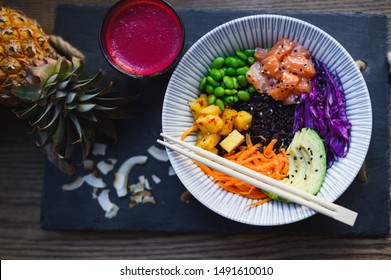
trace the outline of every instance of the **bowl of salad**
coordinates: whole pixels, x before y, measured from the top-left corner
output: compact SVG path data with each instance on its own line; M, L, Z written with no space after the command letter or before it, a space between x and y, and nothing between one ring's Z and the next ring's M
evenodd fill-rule
M347 189L357 174L367 154L372 130L372 112L369 93L363 77L351 56L336 40L316 26L295 18L278 15L254 15L230 21L210 31L195 43L184 55L173 74L167 88L163 105L162 124L164 133L190 143L291 186L333 202ZM317 213L303 206L292 203L274 194L255 187L168 150L169 158L179 178L191 194L208 208L225 217L241 223L263 226L273 226L297 222Z

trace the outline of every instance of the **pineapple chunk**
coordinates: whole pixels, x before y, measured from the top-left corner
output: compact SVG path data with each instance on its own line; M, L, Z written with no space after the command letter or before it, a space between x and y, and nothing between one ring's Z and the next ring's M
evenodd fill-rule
M201 114L201 110L207 106L207 96L206 94L202 94L194 101L189 103L190 110L193 116L194 120L196 120Z
M203 136L197 140L195 145L203 149L215 152L215 147L218 143L220 140L221 136L215 133L213 134L207 134Z
M206 107L201 110L201 115L205 115L203 114L210 115L215 115L219 116L222 113L219 107L215 105L211 104L213 105L210 105Z
M250 128L252 120L252 115L249 113L245 111L239 111L234 121L234 127L239 131L246 130Z
M220 146L229 153L238 147L244 140L245 139L243 135L235 129L220 143Z
M232 109L226 108L221 116L223 121L224 125L220 131L219 130L219 134L225 136L230 135L228 134L232 132L234 125L234 120L238 114L236 110Z
M222 128L224 124L222 119L218 116L214 115L202 115L195 122L201 132L201 133L205 134L212 133L210 134L216 133Z

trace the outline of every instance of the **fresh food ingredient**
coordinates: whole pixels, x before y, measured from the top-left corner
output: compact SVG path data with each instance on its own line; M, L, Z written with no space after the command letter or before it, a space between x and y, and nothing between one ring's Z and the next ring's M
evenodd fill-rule
M246 136L246 146L239 146L239 150L237 153L224 155L225 158L246 167L256 171L262 174L278 180L284 179L288 172L288 159L284 149L282 149L277 154L275 147L276 139L270 142L268 146L264 147L262 152L260 149L262 144L252 144L249 136ZM207 175L211 176L218 185L227 191L252 199L259 200L247 206L257 206L269 201L271 200L263 191L247 183L241 181L235 178L214 170L197 162L196 163Z
M289 163L289 168L288 173L283 182L286 184L306 192L314 195L318 193L323 183L327 169L326 166L326 153L323 141L317 133L317 132L309 128L304 128L297 132L287 150L287 152ZM273 199L287 201L271 193L266 193Z
M310 59L311 55L307 49L298 42L293 42L286 38L282 38L269 50L257 48L255 57L256 61L250 68L246 75L247 81L260 93L266 93L276 100L285 102L283 104L293 104L298 102L298 96L304 93L309 93L311 89L311 80L316 74L315 68L313 63Z
M164 149L160 149L155 146L152 146L148 148L147 152L157 160L165 162L169 161L168 155L166 150Z
M108 159L107 161L103 160L99 162L98 161L97 168L102 174L107 175L114 167L117 161L116 159Z
M115 140L116 134L110 119L118 116L119 112L115 106L135 98L111 98L103 96L111 90L113 83L98 87L97 85L103 75L102 71L90 78L82 76L84 69L84 63L78 59L74 58L69 61L57 54L48 41L48 37L39 26L37 22L20 12L1 6L0 11L0 103L18 108L14 111L18 117L28 120L38 136L37 143L48 155L48 159L62 171L69 175L74 175L76 170L67 160L73 152L75 146L81 144L84 159L89 153L97 132L104 133Z
M253 87L250 89L245 75L249 68L254 62L254 49L248 49L244 51L238 50L235 51L235 55L226 57L218 57L213 60L208 71L208 75L201 80L199 87L200 91L208 96L206 100L208 105L214 104L224 111L227 106L232 106L240 100L245 101L249 101L251 98L251 94L255 91Z
M109 198L109 194L110 190L104 189L106 190L102 190L97 199L99 204L101 207L105 212L105 217L110 219L115 217L116 216L119 209L119 207L115 204L111 202Z
M251 127L252 115L244 111L237 112L236 110L228 108L222 110L215 104L208 105L205 101L207 98L205 94L201 94L195 101L188 103L194 119L194 124L181 135L181 140L184 140L191 132L196 132L197 136L197 140L195 145L214 153L218 152L216 145L219 143L223 136L229 135L234 128L240 131L249 129Z
M102 189L106 187L106 183L104 182L102 178L96 177L96 172L94 172L87 175L83 176L83 178L87 184L88 184L93 187Z
M129 173L134 166L138 164L142 165L146 163L148 157L144 156L134 156L125 161L120 167L118 171L115 175L114 184L114 186L117 192L118 197L121 197L126 196L127 192L127 187L126 189L128 178Z
M302 94L300 103L296 107L294 117L294 125L293 130L298 131L304 127L308 127L314 129L320 136L323 139L326 150L327 158L327 166L330 167L338 158L346 156L349 150L350 144L350 135L352 126L347 117L345 109L346 105L344 90L337 73L333 75L324 63L313 58L317 74L313 81L312 88L310 94Z
M77 189L83 185L85 181L85 179L83 177L79 176L72 182L68 184L64 184L62 187L62 190L65 191L71 191Z
M94 161L89 159L85 159L84 161L83 159L83 166L85 170L92 170L94 169L94 165L95 165Z
M107 145L103 143L94 143L92 153L95 156L102 155L103 157L106 153Z
M169 166L168 171L168 176L175 176L176 174L176 173L173 167L171 166Z
M239 132L235 129L222 141L221 141L220 145L223 149L229 153L230 153L238 147L244 142L244 136Z
M293 118L295 110L295 105L288 105L284 106L281 102L275 100L271 97L265 94L255 94L250 102L238 102L234 107L236 110L249 112L252 116L251 126L247 131L250 135L253 143L260 143L266 146L274 139L278 139L276 147L282 146L286 149L289 145L293 137Z
M147 187L148 181L145 177L146 176L139 176L139 181L137 184L133 184L129 186L130 194L131 194L130 198L131 202L129 204L129 208L132 208L136 206L136 204L144 204L142 205L149 203L156 204L155 198L152 195L150 191L144 190L146 189L150 189L148 185Z

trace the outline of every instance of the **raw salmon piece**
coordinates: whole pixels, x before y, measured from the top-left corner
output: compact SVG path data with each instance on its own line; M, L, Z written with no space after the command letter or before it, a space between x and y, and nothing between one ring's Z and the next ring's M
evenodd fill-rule
M296 91L302 93L309 93L311 92L312 84L310 79L306 77L300 77L300 79L297 85L296 86Z
M312 77L314 77L316 73L315 68L311 60L304 57L305 56L300 56L288 55L284 57L283 62L283 67L284 67L286 71L292 71L290 72L299 76Z
M298 42L293 42L293 45L294 47L290 55L295 56L303 56L308 59L312 56L311 55L309 51L302 45Z
M282 72L281 71L281 62L277 57L277 56L269 52L266 55L262 61L261 64L261 68L262 66L265 72L263 73L271 76L273 77L280 76L281 76Z
M264 59L265 56L268 51L269 50L265 49L257 47L255 50L254 57L254 58L256 61L260 61Z
M268 80L266 76L261 74L262 70L261 67L261 63L257 60L250 68L247 72L246 74L246 78L249 84L250 83L258 92L263 93L267 92L266 91L267 83Z
M293 50L294 46L293 42L286 38L281 38L281 39L276 42L276 43L269 52L277 57L277 59L282 60L282 58L288 54Z
M291 90L289 90L284 87L278 84L273 87L268 89L268 95L269 95L275 100L280 101L284 101L291 92Z

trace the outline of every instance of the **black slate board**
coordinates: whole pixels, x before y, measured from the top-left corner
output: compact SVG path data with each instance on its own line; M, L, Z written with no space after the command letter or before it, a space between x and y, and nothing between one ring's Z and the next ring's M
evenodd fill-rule
M105 179L111 189L110 197L121 209L115 219L106 219L96 200L91 197L92 188L85 186L73 192L62 192L61 185L72 180L59 172L49 163L45 164L44 183L42 202L41 227L47 230L116 230L182 232L244 232L288 234L334 234L372 236L389 234L389 172L388 149L388 80L386 63L387 39L387 19L385 15L352 14L280 13L308 21L323 29L340 42L355 59L362 59L368 63L368 69L363 73L370 92L374 118L372 140L366 161L369 180L366 184L355 180L349 188L336 202L359 213L355 226L350 227L318 214L305 220L284 226L268 227L251 226L234 222L220 216L209 210L193 198L187 203L180 202L179 196L185 189L176 176L168 176L169 163L156 161L151 156L145 166L136 166L132 172L129 181L134 183L141 174L149 177L154 173L162 179L162 183L156 185L152 183L152 192L157 201L156 205L137 206L128 210L129 197L118 199L112 186L113 172ZM153 80L136 80L124 77L120 88L133 94L141 93L139 100L128 107L129 111L136 115L134 120L119 122L119 142L109 147L107 157L117 158L120 163L129 157L140 154L147 155L146 149L154 144L161 131L161 108L169 75ZM55 27L55 32L84 52L89 72L94 73L98 68L108 69L107 79L122 76L107 64L100 51L98 41L98 33L101 21L109 6L90 6L62 5L57 8ZM177 9L183 19L186 30L186 50L208 31L229 20L248 15L266 13L262 11L207 10ZM80 175L87 173L79 166ZM98 161L103 157L91 157Z

